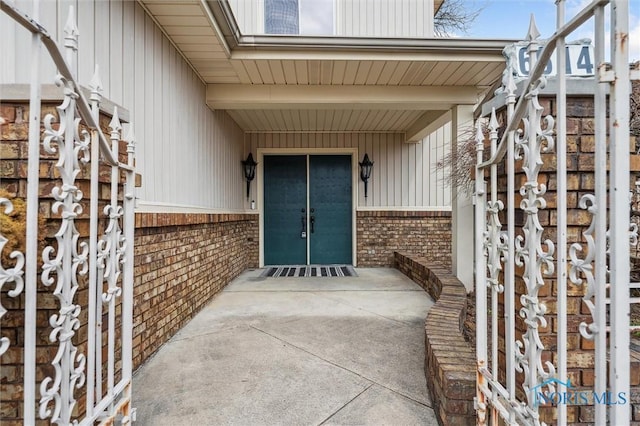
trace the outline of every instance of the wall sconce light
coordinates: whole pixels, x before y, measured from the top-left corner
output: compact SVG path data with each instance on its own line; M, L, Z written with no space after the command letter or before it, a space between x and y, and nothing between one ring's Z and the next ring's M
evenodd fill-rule
M374 163L370 161L367 153L366 152L361 163L359 161L360 171L360 178L364 183L364 187L365 199L368 195L368 181L371 175L372 168Z
M250 152L247 158L248 159L241 161L243 166L244 176L246 180L247 186L247 200L250 196L250 183L255 177L255 172L257 164L254 160Z

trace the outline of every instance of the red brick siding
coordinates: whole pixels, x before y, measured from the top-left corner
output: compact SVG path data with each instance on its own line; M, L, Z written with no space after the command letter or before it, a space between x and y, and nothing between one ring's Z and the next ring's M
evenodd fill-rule
M224 215L156 214L136 214L137 225L135 243L134 332L134 369L138 367L163 344L200 311L213 297L246 268L257 267L258 259L258 216L237 214Z
M394 251L401 251L421 256L432 262L440 264L447 268L451 268L451 243L452 239L451 212L441 211L357 211L357 256L358 266L365 267L390 267L394 265Z

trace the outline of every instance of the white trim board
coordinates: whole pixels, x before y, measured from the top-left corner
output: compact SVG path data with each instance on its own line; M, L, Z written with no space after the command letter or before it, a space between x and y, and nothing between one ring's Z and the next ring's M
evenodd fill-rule
M136 213L182 213L186 214L190 213L207 214L258 214L258 210L236 209L212 208L208 207L192 205L175 204L158 202L138 201L135 210Z
M387 211L391 212L396 211L418 211L447 212L451 212L452 210L451 206L400 206L396 207L392 206L361 206L356 209L358 211Z

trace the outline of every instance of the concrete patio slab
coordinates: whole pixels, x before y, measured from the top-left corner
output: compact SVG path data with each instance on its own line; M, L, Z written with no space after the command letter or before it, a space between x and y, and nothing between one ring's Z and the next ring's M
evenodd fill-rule
M134 401L139 425L302 425L339 424L436 424L427 391L424 370L424 318L433 301L418 286L393 269L358 269L359 277L327 278L260 278L260 271L247 271L233 282L134 374Z
M284 321L269 321L255 326L262 331L296 347L365 377L374 382L424 404L431 404L425 390L426 380L423 374L417 374L415 367L424 363L424 330L373 315L368 317L337 317L294 318Z
M424 298L418 297L411 291L401 290L368 291L352 291L314 292L317 296L325 297L337 302L365 312L368 314L375 314L388 319L415 324L417 323L424 324L425 318L424 314L425 304ZM430 308L433 304L430 298L426 302L426 308ZM418 287L418 291L422 292L422 289Z
M370 385L368 380L279 341L249 327L239 327L212 334L179 340L166 345L136 378L136 398L135 405L138 409L138 424L151 425L182 425L319 424L330 413L343 407L345 399L352 399Z
M330 418L324 425L361 425L365 424L376 425L398 425L399 419L403 419L406 423L402 423L403 426L436 425L438 420L432 410L425 410L424 406L377 385L372 385L349 404Z

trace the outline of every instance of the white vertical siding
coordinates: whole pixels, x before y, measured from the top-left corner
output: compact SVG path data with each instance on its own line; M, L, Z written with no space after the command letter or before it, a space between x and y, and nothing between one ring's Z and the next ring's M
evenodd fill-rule
M358 148L358 160L360 161L366 151L374 164L373 171L369 186L369 196L365 203L362 183L359 183L358 206L373 208L434 207L448 207L451 203L451 191L444 179L443 173L436 171L436 164L448 152L450 144L450 124L447 124L417 144L406 144L404 134L368 133L246 133L245 138L245 152L252 152L255 156L259 148L307 148L311 149L324 148ZM257 200L257 187L252 185L252 198Z
M433 18L428 11L433 9L429 0L336 0L336 20L337 26L335 31L337 36L361 37L394 37L421 38L433 36L432 25Z
M138 143L137 167L143 178L143 184L138 193L141 201L165 205L192 206L214 209L235 210L244 208L243 187L240 163L243 153L243 133L234 121L223 111L212 112L205 104L205 87L151 19L136 2L125 0L84 1L80 0L50 0L41 2L41 21L52 35L62 37L69 4L75 7L80 35L79 46L78 81L86 87L90 82L96 61L99 65L104 91L104 96L130 111ZM29 48L31 41L29 33L0 12L0 49L3 53L3 59L0 63L0 84L29 83ZM47 53L43 55L42 82L52 84L56 70ZM15 5L31 14L31 2L20 0Z
M30 69L31 33L15 22L2 12L0 16L0 50L2 54L2 61L0 61L0 83L7 83L11 82L28 83L31 77ZM57 33L57 4L53 2L40 2L39 22L49 29L54 38ZM49 81L53 81L55 70L52 60L47 56L42 55L40 63L40 73L41 77L49 76ZM29 0L18 0L14 2L15 6L29 14L33 15L33 2Z
M264 24L264 0L229 0L229 3L232 9L239 27L242 34L247 34L252 35L265 33Z
M424 38L433 36L433 0L335 0L334 7L334 35L348 37L373 37ZM243 34L264 34L264 0L229 0L240 29Z

